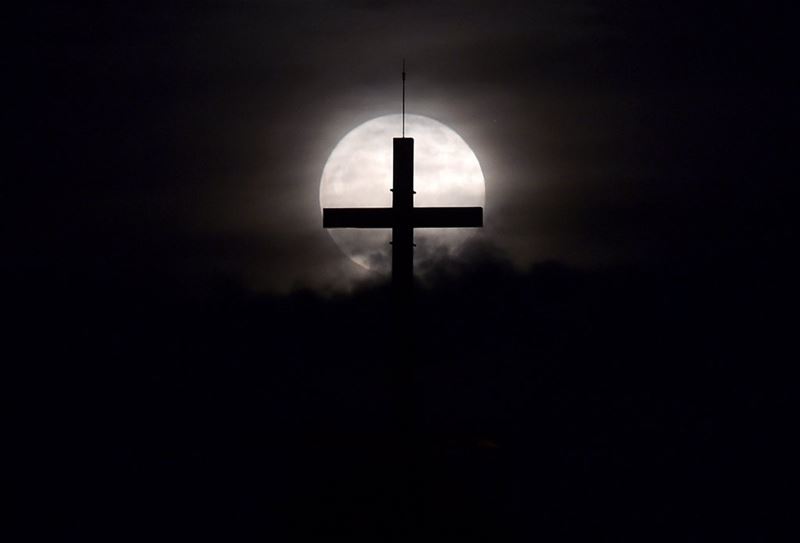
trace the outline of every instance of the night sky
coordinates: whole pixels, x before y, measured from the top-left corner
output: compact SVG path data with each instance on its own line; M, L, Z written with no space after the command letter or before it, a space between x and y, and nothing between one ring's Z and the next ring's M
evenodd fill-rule
M14 10L7 49L4 121L11 159L2 183L4 304L8 318L5 364L11 373L17 507L31 537L44 530L51 540L154 540L587 541L755 541L779 538L790 507L777 496L784 486L790 361L796 242L787 120L795 108L788 9L741 3L545 2L240 2L34 3ZM408 63L407 110L450 125L474 149L486 179L485 227L457 252L418 269L417 316L412 325L414 430L407 436L396 431L391 307L386 277L361 271L337 247L320 223L319 181L326 159L340 138L365 120L399 111L401 59Z

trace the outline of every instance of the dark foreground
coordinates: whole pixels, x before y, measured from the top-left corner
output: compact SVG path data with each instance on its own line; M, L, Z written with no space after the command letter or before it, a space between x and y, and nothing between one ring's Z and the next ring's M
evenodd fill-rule
M32 299L22 287L12 300L23 326L14 336L14 413L16 506L30 539L130 541L368 540L373 541L757 541L779 536L789 508L778 496L787 487L782 426L790 386L780 379L782 329L757 315L772 302L770 285L734 291L722 276L671 277L633 272L578 273L552 264L520 276L501 266L486 265L472 277L443 281L437 289L420 293L414 337L416 375L411 399L417 413L397 416L387 295L381 288L329 300L306 294L272 298L253 295L223 281L205 301L180 299L161 287L121 288L97 282Z

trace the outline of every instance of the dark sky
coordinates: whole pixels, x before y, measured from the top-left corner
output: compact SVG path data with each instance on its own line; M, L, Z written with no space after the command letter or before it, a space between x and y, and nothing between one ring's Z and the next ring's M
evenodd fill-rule
M155 533L236 540L298 533L324 540L381 534L438 534L438 539L536 540L759 540L786 514L779 502L752 498L773 494L783 475L775 433L789 392L781 373L787 336L795 240L787 136L793 97L788 10L762 4L677 2L265 2L194 2L32 3L16 10L4 63L8 77L3 117L12 152L3 185L4 250L0 265L14 322L11 367L25 385L16 412L32 474L19 495L34 524L73 539L111 533L110 541ZM437 119L456 130L474 149L486 177L485 229L460 254L426 270L415 329L421 426L435 437L412 470L427 476L417 518L393 501L398 483L396 442L384 436L391 407L389 303L381 277L354 282L353 266L321 227L318 192L323 163L342 135L367 119L400 111L400 59L408 60L408 111Z
M18 31L22 54L14 60L23 107L9 111L23 153L22 204L12 207L13 222L31 225L13 240L8 268L40 272L57 264L61 274L116 274L122 282L140 273L170 276L177 282L202 285L213 275L223 275L262 290L279 291L334 284L350 267L320 227L317 192L322 167L333 146L349 129L372 117L399 111L399 60L406 56L409 66L408 111L430 116L451 126L473 146L487 177L486 241L504 252L519 267L553 259L576 265L643 264L678 266L764 250L764 235L780 231L780 212L770 178L778 174L774 167L788 75L773 68L788 59L780 14L733 5L723 10L677 2L660 8L625 2L536 2L504 3L440 2L424 7L382 2L264 2L122 3L103 8L43 3L29 8Z

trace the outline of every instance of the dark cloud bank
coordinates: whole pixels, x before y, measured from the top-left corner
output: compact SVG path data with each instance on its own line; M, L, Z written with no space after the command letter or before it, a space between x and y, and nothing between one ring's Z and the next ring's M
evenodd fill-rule
M34 535L44 530L66 540L418 540L571 541L759 540L780 537L790 509L779 495L786 489L790 345L795 238L785 135L785 18L765 6L713 8L680 2L657 8L631 3L436 3L424 15L395 3L214 3L122 4L104 9L37 3L20 25L16 108L6 111L17 139L15 183L6 185L4 279L14 439L16 510ZM348 128L375 115L395 112L396 69L386 57L413 57L415 113L429 114L455 127L475 147L487 177L487 229L456 255L431 260L420 273L414 327L416 434L397 436L392 303L381 278L358 279L319 225L317 183L327 153Z

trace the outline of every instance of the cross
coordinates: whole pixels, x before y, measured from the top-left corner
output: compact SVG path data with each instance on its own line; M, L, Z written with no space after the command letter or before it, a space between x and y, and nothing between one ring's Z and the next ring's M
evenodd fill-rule
M323 228L392 228L392 283L396 293L405 294L411 291L413 279L413 264L414 228L437 228L482 227L483 209L479 207L414 207L413 166L414 144L413 138L393 138L393 199L391 208L323 208Z

